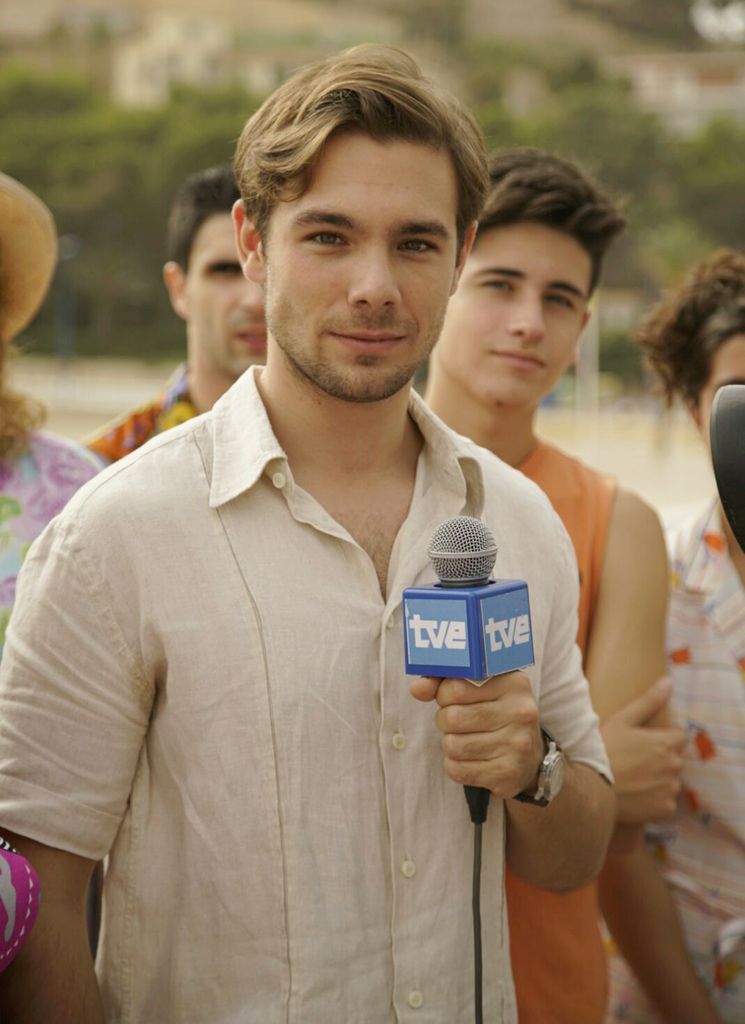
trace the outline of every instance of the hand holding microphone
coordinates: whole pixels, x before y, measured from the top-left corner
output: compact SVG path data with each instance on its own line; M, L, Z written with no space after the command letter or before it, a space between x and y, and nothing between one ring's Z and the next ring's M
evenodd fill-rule
M412 695L422 701L436 700L439 705L435 720L441 732L445 771L451 779L464 785L486 789L499 799L508 799L524 792L535 792L538 785L538 767L545 754L544 742L539 723L538 709L528 679L522 672L513 671L491 679L478 689L464 679L421 678L410 685Z
M528 678L518 670L534 663L528 589L523 580L489 580L498 549L490 531L480 520L461 515L445 521L435 532L429 550L439 582L429 586L409 588L403 594L407 673L425 677L412 684L411 691L418 700L439 702L436 722L443 734L446 773L455 781L464 784L473 814L474 789L489 792L502 799L514 797L543 806L559 791L564 761L553 739L540 727L538 710Z

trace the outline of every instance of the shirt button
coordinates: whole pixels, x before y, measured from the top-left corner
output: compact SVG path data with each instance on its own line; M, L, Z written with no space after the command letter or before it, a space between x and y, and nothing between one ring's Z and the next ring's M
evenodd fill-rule
M283 488L287 482L286 477L283 473L279 472L275 472L272 476L272 482L275 487L279 489Z
M411 1008L416 1009L421 1008L424 1002L424 998L421 991L415 989L410 992L408 996L408 1002Z
M412 878L416 873L416 866L414 862L410 860L405 860L401 866L401 871L404 877L408 878Z
M392 746L397 750L403 750L406 745L406 738L404 734L400 732L396 732L392 737Z
M389 617L386 623L386 628L389 629L393 628L393 627L395 623L393 616L392 616L390 617Z

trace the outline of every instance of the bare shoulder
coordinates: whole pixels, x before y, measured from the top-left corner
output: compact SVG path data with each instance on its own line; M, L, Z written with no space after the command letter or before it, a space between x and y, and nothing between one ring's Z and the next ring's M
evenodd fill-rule
M635 493L619 487L616 495L610 519L601 587L606 590L629 585L642 573L646 586L650 585L661 593L666 593L668 582L667 555L663 530L658 516L654 509Z

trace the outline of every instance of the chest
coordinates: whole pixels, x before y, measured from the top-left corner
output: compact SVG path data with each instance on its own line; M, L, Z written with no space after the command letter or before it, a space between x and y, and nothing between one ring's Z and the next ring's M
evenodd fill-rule
M372 561L380 588L381 594L385 595L386 591L391 554L396 537L406 517L410 495L404 497L391 494L387 500L349 502L334 510L333 516L350 534Z

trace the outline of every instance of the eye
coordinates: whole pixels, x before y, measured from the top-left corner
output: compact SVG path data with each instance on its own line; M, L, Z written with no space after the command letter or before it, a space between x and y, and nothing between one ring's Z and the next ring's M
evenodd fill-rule
M549 293L546 297L546 301L565 309L573 311L576 307L575 301L570 297L562 293Z
M209 269L209 273L215 276L228 277L240 276L242 273L241 265L237 262L229 261L224 261L212 265Z
M402 243L401 248L405 251L409 252L422 253L435 250L437 248L431 243L421 239L411 239Z
M513 286L512 282L506 279L495 278L491 279L487 279L484 283L484 286L492 290L499 291L507 293L513 291Z
M341 236L333 232L321 231L322 232L317 232L310 236L310 240L324 246L331 246L343 244L343 240Z

